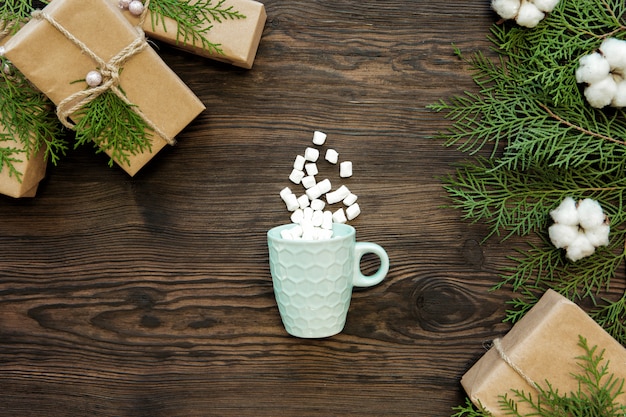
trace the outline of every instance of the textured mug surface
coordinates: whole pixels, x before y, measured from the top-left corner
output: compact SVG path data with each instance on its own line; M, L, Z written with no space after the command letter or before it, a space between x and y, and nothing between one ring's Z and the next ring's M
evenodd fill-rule
M342 331L345 324L351 298L353 286L365 287L375 285L381 282L387 274L389 267L388 255L383 248L376 244L368 242L356 242L356 233L354 227L343 224L333 224L333 238L325 240L293 240L283 239L280 234L281 230L292 227L292 223L271 229L267 234L268 240L269 258L275 296L283 324L288 333L294 336L305 338L320 338L334 335ZM367 253L372 253L380 258L380 266L377 272L369 276L363 275L360 269L360 258Z

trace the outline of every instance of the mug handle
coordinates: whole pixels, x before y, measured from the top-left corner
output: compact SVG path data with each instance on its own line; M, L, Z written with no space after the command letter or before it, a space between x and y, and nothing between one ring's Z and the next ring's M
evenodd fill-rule
M355 269L353 281L353 285L359 287L368 287L373 286L381 282L387 274L389 269L389 258L385 250L380 245L369 242L356 242L354 251L355 265ZM368 253L372 253L379 257L380 262L380 266L377 272L372 275L367 276L362 273L360 267L361 258Z

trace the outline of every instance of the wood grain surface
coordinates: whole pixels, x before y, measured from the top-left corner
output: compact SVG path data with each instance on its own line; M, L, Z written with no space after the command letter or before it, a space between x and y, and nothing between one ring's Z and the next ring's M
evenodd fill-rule
M453 44L467 52L488 48L489 27L496 19L485 0L338 0L332 1L264 0L268 17L253 69L245 70L191 55L159 43L159 53L208 107L179 137L179 144L164 150L132 179L87 147L70 151L58 167L50 167L35 199L0 198L0 416L118 416L122 417L263 416L446 416L465 399L459 378L485 350L483 344L510 328L503 321L508 291L489 292L517 242L482 241L486 228L462 221L460 212L441 207L447 202L440 180L463 155L430 138L450 124L426 105L474 88L469 71L453 55ZM317 128L328 133L327 144L354 164L354 176L344 182L358 195L362 213L353 223L359 240L377 242L387 250L392 265L387 278L377 287L354 292L345 332L324 340L307 340L290 337L283 329L273 295L265 231L290 219L277 193L286 186L295 154L304 152ZM378 268L375 259L363 259L364 272Z

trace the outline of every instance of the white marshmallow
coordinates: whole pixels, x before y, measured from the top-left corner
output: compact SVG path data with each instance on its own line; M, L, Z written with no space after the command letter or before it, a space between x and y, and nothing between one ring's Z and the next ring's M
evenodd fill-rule
M303 209L310 206L310 201L307 195L305 194L304 194L297 198L297 203L298 201L299 208Z
M306 161L303 155L297 155L294 162L293 167L293 168L301 171L304 170L305 163Z
M325 202L323 200L319 199L315 199L311 201L310 205L313 210L323 210L325 206Z
M330 162L332 164L336 164L338 161L338 152L333 149L328 149L326 152L325 157L326 161Z
M289 229L293 238L296 239L301 238L303 231L302 227L298 224L294 225L291 229Z
M319 198L323 193L321 190L320 185L319 183L306 190L306 194L309 198L311 201Z
M347 218L348 220L352 220L357 217L360 213L360 208L358 203L355 203L347 208L346 211Z
M306 173L310 176L314 176L318 174L318 172L319 172L316 164L314 163L308 163L306 164L305 165L305 169Z
M280 197L284 200L287 195L293 194L290 188L288 187L284 187L280 192Z
M299 170L294 168L291 173L289 177L290 180L295 184L300 184L301 181L304 176L305 176L303 171Z
M291 229L282 229L280 233L281 237L286 240L293 240L294 238L291 232Z
M318 210L314 210L313 213L311 221L312 221L313 226L320 227L322 226L323 220L323 212Z
M324 229L316 229L317 235L317 240L324 240L332 238L333 232L332 230Z
M336 223L346 223L347 219L343 208L339 208L339 209L335 211L332 215L333 222Z
M307 224L302 226L303 232L301 238L305 240L314 240L315 236L315 228L311 224Z
M345 161L340 163L340 177L345 178L351 177L353 173L352 170L352 162L350 161Z
M311 207L307 207L303 209L303 219L301 223L302 225L311 224L313 216L314 211L313 210Z
M311 147L307 147L305 151L305 155L304 156L305 160L312 162L316 162L318 160L319 156L319 150L316 149Z
M352 205L356 202L358 198L355 194L351 193L348 193L350 194L343 199L343 204L347 206L351 206Z
M300 207L300 205L298 201L298 198L293 194L289 194L283 199L286 205L288 211L292 212Z
M329 192L332 188L332 185L329 179L324 179L317 184L321 193L321 194L325 194Z
M324 132L318 131L314 131L312 142L316 145L322 145L325 143L327 136Z
M309 175L302 178L301 183L304 187L304 188L308 189L312 187L316 184L316 180L314 176Z
M324 229L328 229L332 230L333 218L333 214L331 211L327 210L323 212L323 219L321 227Z
M325 197L328 204L334 204L346 198L350 193L349 189L344 185L342 185L336 190L332 192L328 192Z
M296 224L300 224L302 221L304 217L304 214L302 209L296 209L292 214L290 217L291 222Z

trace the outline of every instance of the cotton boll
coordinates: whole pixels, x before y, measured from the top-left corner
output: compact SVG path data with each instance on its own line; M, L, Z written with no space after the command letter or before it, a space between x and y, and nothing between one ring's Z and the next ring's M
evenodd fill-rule
M567 248L566 253L566 257L572 261L575 262L585 257L589 256L595 252L595 248L592 244L587 237L584 232L579 232L577 237Z
M602 53L608 62L611 68L615 70L626 71L626 41L613 38L606 38L602 43L599 49Z
M514 19L517 15L521 5L520 0L492 0L491 4L492 8L501 18L506 19Z
M590 105L595 108L602 108L608 105L612 102L617 90L617 85L613 77L609 76L602 80L594 83L586 87L584 93L585 96Z
M609 238L610 226L607 224L603 224L594 228L585 230L585 234L591 244L596 247L603 246L607 246L609 243Z
M556 6L559 2L559 0L533 0L534 5L540 10L545 13L548 13L552 11Z
M626 107L626 80L621 80L623 81L618 82L615 94L611 102L611 106L618 108Z
M572 226L578 226L579 220L577 208L575 200L571 197L566 197L560 204L557 208L551 211L550 214L555 223Z
M516 22L521 26L530 28L534 28L546 15L540 10L532 3L528 2L522 2L516 18Z
M558 248L565 248L575 241L578 236L579 230L578 226L567 225L556 223L548 228L550 239L554 246Z
M575 75L578 83L584 83L591 84L602 80L609 76L611 68L607 59L602 54L595 52L590 54L582 56L579 60L579 66L576 71Z
M580 226L585 230L594 228L603 224L605 220L605 215L600 204L595 200L587 198L578 203L578 211Z

